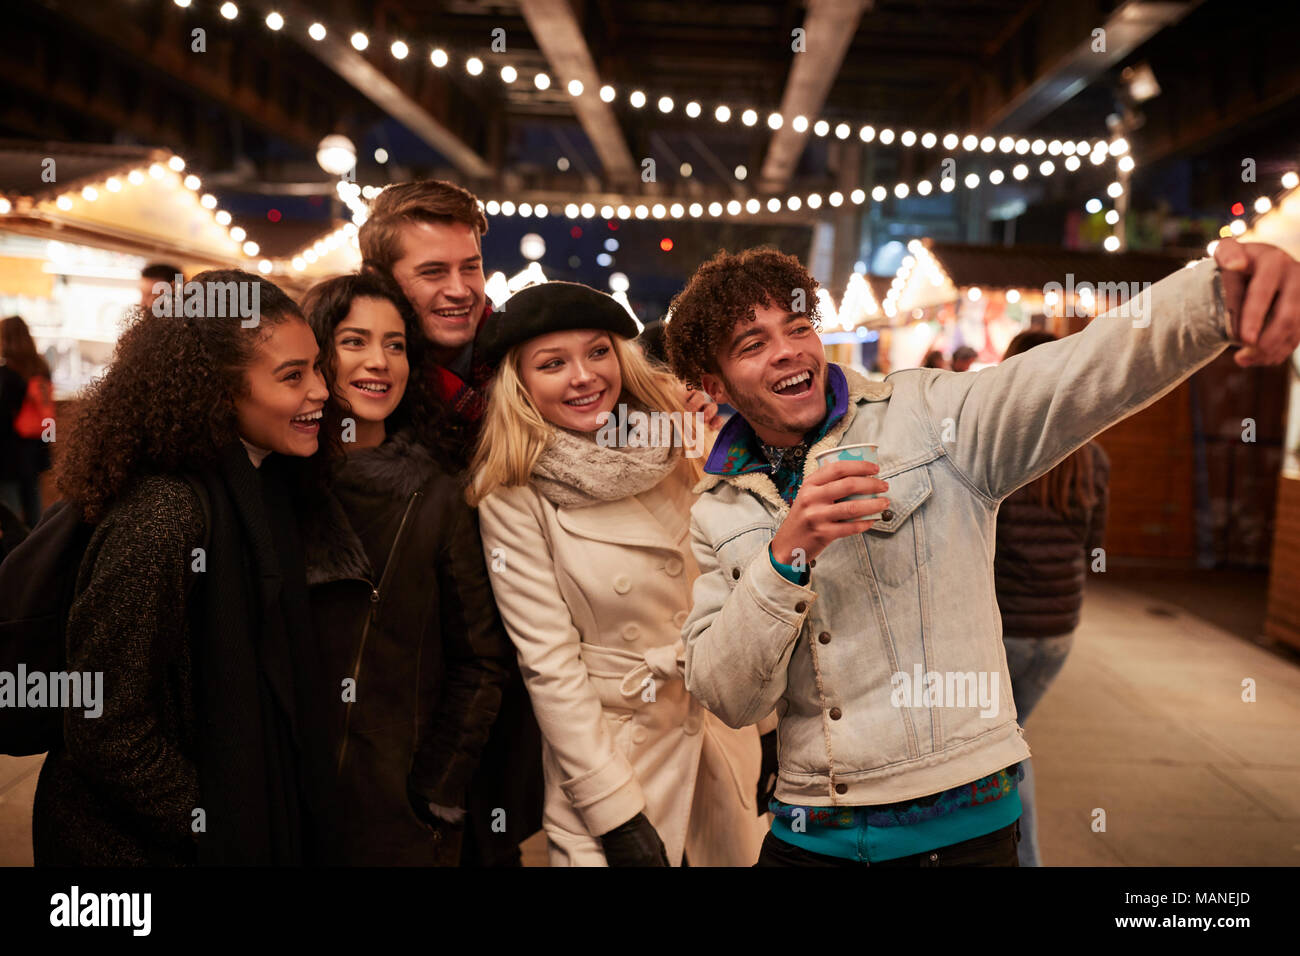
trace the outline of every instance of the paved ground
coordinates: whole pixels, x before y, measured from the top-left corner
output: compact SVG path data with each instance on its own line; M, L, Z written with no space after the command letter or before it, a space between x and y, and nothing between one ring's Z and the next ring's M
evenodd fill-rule
M1262 580L1256 575L1111 570L1105 578L1094 578L1073 653L1026 728L1035 756L1039 794L1041 848L1047 865L1300 865L1300 655L1266 649L1255 643L1263 608ZM30 810L40 758L0 758L0 865L30 865ZM538 836L524 846L527 865L546 865L545 842ZM1254 680L1256 703L1242 702L1242 681ZM1091 829L1096 809L1105 810L1105 833Z

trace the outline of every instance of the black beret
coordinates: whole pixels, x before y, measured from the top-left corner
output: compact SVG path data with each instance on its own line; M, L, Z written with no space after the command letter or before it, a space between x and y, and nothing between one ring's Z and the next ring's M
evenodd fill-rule
M493 311L480 327L474 344L474 361L496 366L512 347L552 332L582 329L600 329L632 340L638 333L637 326L628 311L610 296L580 283L553 281L525 288L509 298L502 307Z

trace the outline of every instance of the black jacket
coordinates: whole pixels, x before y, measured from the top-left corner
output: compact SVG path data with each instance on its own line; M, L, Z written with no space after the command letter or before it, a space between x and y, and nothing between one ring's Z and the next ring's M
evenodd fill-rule
M1091 510L1076 504L1067 518L1031 499L1029 486L1021 488L1004 500L999 510L996 537L995 570L996 593L1005 637L1047 637L1071 632L1077 628L1086 578L1093 560L1093 549L1103 547L1108 497L1109 459L1100 446L1092 442L1093 478L1099 501Z
M466 808L469 787L498 711L514 652L495 609L474 514L464 502L459 484L439 468L425 448L401 432L377 448L353 451L337 473L332 498L307 533L306 559L315 629L337 693L332 731L340 808L339 863L375 865L454 865L460 860L459 830L424 824L412 808L412 799L458 809Z

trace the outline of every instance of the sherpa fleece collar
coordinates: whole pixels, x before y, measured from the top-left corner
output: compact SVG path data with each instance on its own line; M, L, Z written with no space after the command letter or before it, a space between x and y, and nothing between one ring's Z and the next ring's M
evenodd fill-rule
M828 378L833 381L838 371L847 387L847 399L845 412L810 450L806 462L805 473L816 467L815 454L821 451L836 447L853 420L857 406L868 402L889 400L894 385L887 381L874 381L850 368L845 368L833 363L828 363ZM738 413L720 432L704 476L693 489L696 494L703 494L724 480L738 488L749 491L775 505L783 514L789 507L781 497L769 474L770 468L738 474L707 473L720 449L725 460L726 448L722 443L728 438L728 431L734 421L740 417ZM747 423L742 421L737 427L752 431Z

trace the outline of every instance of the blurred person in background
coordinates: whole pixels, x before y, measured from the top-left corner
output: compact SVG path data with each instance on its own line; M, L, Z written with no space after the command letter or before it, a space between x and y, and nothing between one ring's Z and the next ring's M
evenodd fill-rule
M1109 460L1098 443L1088 442L1047 473L1014 492L1002 502L996 523L995 585L1014 700L1022 727L1062 667L1074 640L1089 566L1103 545L1108 501ZM1023 811L1019 849L1020 866L1040 866L1032 759L1021 763L1026 774L1019 787ZM1009 343L1003 360L1057 339L1049 332L1025 330Z
M936 349L928 351L925 356L921 368L947 369L948 365L942 352Z
M38 354L26 323L18 315L0 319L0 501L23 520L28 527L34 527L42 513L40 474L51 466L49 442L53 439L54 404L50 369L45 359Z
M322 367L356 434L343 445L347 458L336 467L325 506L312 517L305 534L306 564L316 631L327 673L355 681L354 693L336 700L332 742L340 799L339 862L351 865L459 865L468 790L497 715L514 652L494 605L475 515L464 502L459 482L442 468L421 430L436 432L440 418L411 369L420 367L424 341L417 318L399 288L376 274L334 277L313 287L302 302L323 354Z
M952 353L951 364L951 370L958 372L963 372L968 370L977 357L977 351L969 346L961 346Z
M146 265L142 271L139 283L140 293L140 306L147 310L151 310L154 302L162 292L156 290L156 285L161 282L172 286L177 280L177 276L182 276L183 282L182 270L178 267L168 263L157 262Z

